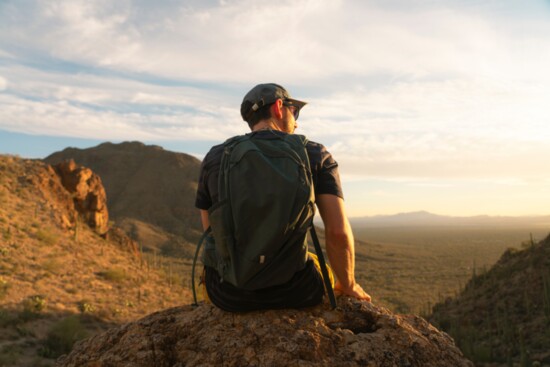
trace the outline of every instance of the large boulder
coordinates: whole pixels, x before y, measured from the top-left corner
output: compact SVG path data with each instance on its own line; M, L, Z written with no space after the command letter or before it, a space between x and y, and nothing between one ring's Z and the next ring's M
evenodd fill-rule
M100 234L105 234L109 228L109 216L107 206L107 200L105 190L99 176L90 169L82 166L78 166L73 160L67 160L54 166L55 171L59 176L64 187L72 196L74 202L74 206L77 211L90 227Z
M305 310L283 310L263 311L240 314L224 312L209 304L177 307L152 314L140 320L107 331L77 344L69 355L61 357L57 364L61 367L99 367L130 366L134 367L203 366L406 366L470 367L474 365L465 358L448 335L439 331L422 318L410 315L395 315L385 309L369 303L340 297L337 310L330 310L326 304Z

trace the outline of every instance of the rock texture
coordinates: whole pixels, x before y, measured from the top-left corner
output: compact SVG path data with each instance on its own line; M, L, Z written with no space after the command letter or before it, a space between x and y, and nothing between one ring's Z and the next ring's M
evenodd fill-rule
M179 366L368 366L376 367L393 366L448 366L457 367L474 365L463 357L448 335L437 330L422 318L410 315L394 315L387 310L368 303L340 297L338 309L332 311L325 305L306 310L291 310L265 311L242 314L227 313L207 304L202 304L196 308L185 306L168 309L98 335L79 343L68 356L61 357L57 364L61 367L154 366L158 367Z
M75 237L77 237L79 219L103 237L136 257L140 256L138 244L133 240L120 228L109 226L109 215L105 190L99 176L87 167L79 166L72 159L52 166L42 163L29 161L29 166L26 173L19 178L22 184L38 189L41 195L41 200L37 204L36 212L42 209L48 209L53 220L58 227L75 231Z
M99 176L90 169L82 166L78 166L72 159L60 163L54 166L56 172L59 176L64 187L73 196L74 206L80 215L91 228L95 229L98 234L105 234L108 230L109 215L107 208L107 199L104 187Z
M200 165L200 161L196 158L186 154L168 151L159 147L136 142L125 142L118 144L104 143L92 148L84 149L68 148L47 157L44 161L53 165L72 159L78 164L90 168L101 177L107 193L109 211L111 218L146 250L174 255L178 247L193 254L194 246L202 233L202 226L194 204Z

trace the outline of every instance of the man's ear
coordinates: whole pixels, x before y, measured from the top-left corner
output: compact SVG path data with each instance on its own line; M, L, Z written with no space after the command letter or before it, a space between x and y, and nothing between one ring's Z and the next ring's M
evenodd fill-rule
M282 119L283 115L283 103L282 99L277 99L276 102L271 105L271 116L276 119L278 120Z

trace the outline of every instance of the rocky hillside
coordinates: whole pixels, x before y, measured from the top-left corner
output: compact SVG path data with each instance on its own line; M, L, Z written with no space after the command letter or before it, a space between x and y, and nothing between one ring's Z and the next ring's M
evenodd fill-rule
M171 272L171 264L160 264L140 255L137 245L121 231L110 227L102 180L90 170L70 162L52 167L40 161L22 159L10 156L0 156L0 366L49 366L60 355L70 350L74 341L121 323L131 321L157 310L190 302L190 292L182 286L183 281L179 274Z
M495 365L510 366L515 363L521 366L541 365L550 367L550 236L538 243L532 241L524 243L522 251L509 249L490 270L473 276L461 294L456 299L447 299L446 302L435 306L430 320L436 325L453 336L464 353L479 364L491 362Z
M140 320L108 331L78 344L70 355L63 357L59 360L59 367L92 366L96 367L119 366L147 367L192 366L367 366L451 367L473 366L454 345L452 340L419 317L394 315L369 303L340 297L338 309L331 311L324 305L306 310L285 310L232 314L224 312L208 304L201 304L196 308L189 306L173 308L156 313Z
M68 148L47 157L44 161L50 164L56 164L72 158L76 163L90 168L102 178L107 194L108 206L112 219L147 250L155 251L170 256L191 257L196 243L201 233L200 219L194 205L200 161L190 155L167 151L157 146L149 146L139 142L125 142L120 144L104 143L89 149Z

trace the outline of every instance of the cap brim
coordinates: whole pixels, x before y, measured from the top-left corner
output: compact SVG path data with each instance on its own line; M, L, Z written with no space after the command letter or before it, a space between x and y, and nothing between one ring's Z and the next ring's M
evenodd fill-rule
M307 102L302 101L291 98L286 98L285 101L286 102L293 106L298 107L296 108L300 109L307 104Z

